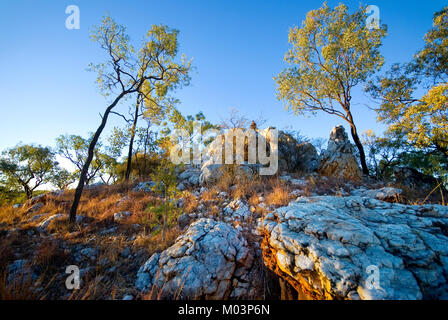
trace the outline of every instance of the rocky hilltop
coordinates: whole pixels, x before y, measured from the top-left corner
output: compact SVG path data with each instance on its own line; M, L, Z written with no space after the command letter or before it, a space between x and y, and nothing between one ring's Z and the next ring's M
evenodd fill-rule
M147 212L160 205L160 195L152 191L155 181L136 182L130 189L98 185L89 187L87 199L82 203L76 232L63 229L67 216L62 209L70 203L71 195L63 192L50 193L10 208L13 228L6 224L0 224L3 242L0 251L3 260L0 269L7 272L6 282L16 287L17 278L33 297L40 294L47 282L52 284L50 293L45 293L45 298L70 299L74 296L64 288L66 265L80 266L83 283L99 292L92 298L113 299L312 299L448 299L448 207L436 204L416 204L407 191L419 184L426 189L434 188L435 180L404 168L396 171L396 183L386 183L363 176L344 128L340 125L332 130L327 148L319 154L311 144L297 141L289 134L279 133L280 173L273 177L259 177L257 166L245 163L235 166L207 163L200 167L188 166L177 174L177 187L183 194L172 203L179 213L171 223L166 242L160 235L160 220L156 214L148 223ZM213 157L222 146L213 146L209 153ZM81 298L92 294L89 288L77 295Z
M261 257L264 265L289 284L301 299L448 299L448 207L439 205L409 205L394 203L401 195L401 189L385 187L379 189L351 188L347 194L338 196L299 196L286 206L275 208L257 220L257 224L239 224L237 229L231 224L241 217L240 211L250 214L248 206L241 201L230 219L226 216L228 205L219 217L196 220L173 246L161 253L156 253L141 267L137 275L136 287L145 291L154 290L165 297L172 297L176 293L182 297L214 299L233 298L256 298L260 278L253 269L254 257ZM318 172L321 176L334 177L348 181L359 181L363 178L344 128L340 125L332 130L327 148L318 159L314 146L294 143L291 136L281 133L279 148L284 169L304 173ZM200 174L204 176L214 175L225 165L213 165L214 174L207 163ZM305 184L305 180L295 179L283 174L282 178L294 187ZM243 236L248 233L255 236L257 244L249 246ZM215 180L201 178L201 183L209 185ZM251 178L255 172L250 171Z

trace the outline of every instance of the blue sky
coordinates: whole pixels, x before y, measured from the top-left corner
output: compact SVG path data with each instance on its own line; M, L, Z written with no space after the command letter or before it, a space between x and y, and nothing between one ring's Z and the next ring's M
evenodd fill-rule
M274 78L285 66L283 58L288 48L288 31L291 26L299 25L309 10L320 7L324 1L257 1L247 0L131 1L80 1L39 1L1 0L0 5L0 111L0 151L19 142L54 146L56 136L66 133L84 135L96 129L100 120L99 115L108 103L99 93L94 83L96 75L85 70L90 62L100 62L104 60L103 52L89 38L89 27L98 23L104 14L108 13L119 23L125 25L133 41L139 42L152 24L165 24L179 30L180 51L193 59L195 68L191 85L176 93L181 101L179 108L185 115L203 111L209 120L216 122L228 115L230 108L238 109L255 119L261 115L268 120L267 124L281 128L290 127L309 137L327 137L332 127L342 123L340 119L322 114L308 118L294 116L284 110L284 105L276 100ZM352 9L358 8L360 3L377 5L381 11L381 22L388 25L388 35L381 50L388 64L408 61L423 44L423 36L432 24L432 14L446 5L446 1L343 1ZM360 131L372 129L380 133L384 128L376 123L375 114L364 106L373 103L360 91L353 98L354 115ZM72 3L80 8L81 30L66 30L65 25L65 8ZM116 117L108 124L107 131L115 125L123 125L122 120ZM331 7L341 1L328 1ZM123 104L121 110L128 110Z

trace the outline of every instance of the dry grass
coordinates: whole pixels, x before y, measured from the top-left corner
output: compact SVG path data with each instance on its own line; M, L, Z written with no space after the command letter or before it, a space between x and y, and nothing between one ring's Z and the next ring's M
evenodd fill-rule
M240 180L235 186L234 190L232 191L232 195L234 199L248 199L255 195L263 193L266 189L267 184L266 183L266 179L259 177L253 178L255 179Z
M134 241L134 245L143 248L151 255L156 252L162 251L166 249L172 245L181 233L178 227L171 227L166 230L166 236L164 243L162 239L162 234L161 232L157 234L150 237L143 236L138 238Z
M401 203L405 203L415 205L421 205L430 203L444 205L448 205L447 201L448 197L448 193L438 186L434 188L434 189L430 191L418 190L401 185L395 185L394 187L400 188L403 192L402 191Z
M45 240L41 243L40 243L35 252L34 259L35 263L43 267L47 267L55 265L59 265L64 263L69 256L61 249L56 241L50 240Z
M231 189L231 188L234 184L235 179L235 175L233 171L231 168L227 168L227 170L224 170L219 180L217 181L216 186L219 190L229 193L230 193Z
M8 264L12 262L14 258L14 255L11 246L11 240L9 239L3 239L0 243L0 272L5 271Z
M268 193L266 197L266 203L269 205L273 205L277 207L282 206L287 206L292 199L290 195L289 190L286 186L278 185L273 188L272 192Z
M8 276L6 272L2 272L0 275L0 300L38 300L43 297L32 290L33 286L33 282L31 278L20 275L13 280L15 281L8 282L7 279Z
M199 201L192 193L188 192L184 192L182 196L183 196L184 202L184 206L183 208L186 213L191 213L197 211L197 209L199 205Z
M7 206L0 207L0 223L7 224L5 225L13 226L21 222L23 217L22 213L19 211L21 210L13 209L13 207L9 205Z

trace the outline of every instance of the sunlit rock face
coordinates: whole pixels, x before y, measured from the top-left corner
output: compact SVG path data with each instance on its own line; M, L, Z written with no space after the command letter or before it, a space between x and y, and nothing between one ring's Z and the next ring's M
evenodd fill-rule
M260 134L257 130L246 131L245 129L236 129L228 129L225 133L215 139L208 147L204 160L205 160L201 167L201 174L199 180L202 185L210 185L216 183L224 174L231 174L240 180L251 179L258 175L261 165L258 156L258 148L264 148L267 156L269 153L269 145L264 135ZM254 158L250 158L249 146L253 146L253 154Z
M323 151L320 156L319 173L326 176L348 180L360 180L362 177L362 173L359 167L355 156L354 155L354 147L350 142L343 126L337 126L331 131L327 149Z
M289 134L281 131L278 137L279 168L280 171L285 171L291 173L299 172L300 173L310 173L315 171L318 169L319 161L319 157L315 148L310 142L300 142Z
M264 162L259 160L259 148L265 148L266 156L270 155L271 143L271 134L274 129L272 127L265 130L255 130L252 137L255 147L253 160L249 155L249 133L245 139L243 152L237 152L236 139L233 137L246 131L242 129L230 129L217 140L209 146L206 154L205 161L202 166L200 180L201 184L212 184L217 182L226 172L235 171L235 176L240 179L251 179L257 176L261 167ZM293 136L281 131L278 134L278 140L275 147L278 151L278 170L293 173L310 173L317 170L319 163L319 157L316 150L312 144L307 142L298 142ZM232 145L233 140L233 152L230 162L233 164L225 164L226 160L226 143Z
M322 196L322 197L299 198L286 207L280 208L266 217L261 226L262 232L265 236L263 242L263 254L266 265L287 281L303 296L316 299L448 299L448 207L436 205L415 206L389 203L368 197L355 196L345 197Z
M161 253L156 253L139 269L135 284L138 289L144 292L150 292L163 299L233 299L254 298L256 291L260 286L253 275L255 271L253 254L242 234L233 227L226 223L204 218L193 223L184 234L177 239L175 244Z

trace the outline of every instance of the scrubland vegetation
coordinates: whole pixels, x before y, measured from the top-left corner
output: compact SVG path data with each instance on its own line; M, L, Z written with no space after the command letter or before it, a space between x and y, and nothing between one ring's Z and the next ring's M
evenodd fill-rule
M215 184L199 183L188 184L179 176L187 170L200 170L200 166L174 165L168 156L176 141L170 141L170 134L181 128L193 134L193 126L199 122L203 131L210 129L250 128L252 119L240 111L232 111L229 118L218 124L208 122L203 113L183 115L174 94L190 82L191 61L178 53L178 31L165 26L151 26L139 50L132 49L126 30L110 17L105 17L99 26L93 29L92 38L106 53L106 63L93 64L91 70L98 72L98 87L116 100L105 108L98 129L87 138L63 132L56 138L55 147L19 144L3 152L0 161L0 299L121 299L128 294L137 299L158 298L156 294L139 292L134 285L136 272L151 256L172 246L192 221L205 217L228 223L244 233L250 245L256 247L258 220L299 198L327 195L345 197L356 189L400 188L402 192L385 201L412 205L435 204L447 205L448 165L448 7L434 14L434 27L425 35L425 45L408 64L394 66L388 72L381 69L385 60L379 51L388 28L369 29L365 27L366 14L362 9L351 13L344 4L332 9L326 5L308 14L302 26L291 28L289 37L291 48L285 58L289 66L275 78L279 98L298 115L326 112L347 122L355 146L354 155L362 170L362 178L354 182L321 174L317 168L312 172L279 172L273 176L244 177L231 165L226 168ZM378 120L389 126L384 134L359 128L351 112L351 90L365 84L366 90L377 102ZM261 298L280 298L279 287L259 260L259 274L265 285ZM83 276L81 290L68 291L65 287L65 267L78 264ZM247 220L228 220L222 212L236 200L246 204L250 212ZM311 142L319 155L327 138L309 139L296 132L284 131L296 146ZM101 134L110 115L123 119L123 126L114 128L110 135ZM397 179L403 167L431 187L423 188L410 178ZM68 160L75 169L71 171L57 163L56 154ZM129 112L120 114L119 103L125 96ZM203 141L201 147L206 149L211 141ZM22 264L14 274L13 263Z

